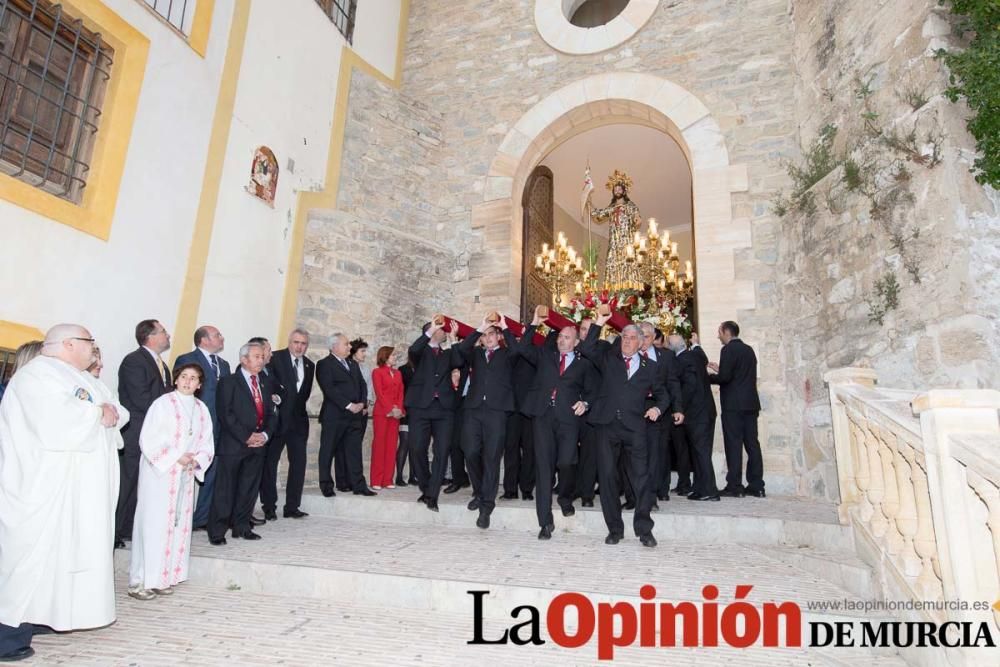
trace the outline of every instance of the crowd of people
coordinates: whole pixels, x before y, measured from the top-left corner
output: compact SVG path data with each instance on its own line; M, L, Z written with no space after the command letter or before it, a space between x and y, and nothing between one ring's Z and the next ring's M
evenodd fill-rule
M268 339L254 337L241 346L236 370L221 356L226 340L216 326L200 326L193 335L194 350L176 358L172 371L162 357L172 340L159 320L142 320L134 329L138 347L123 358L118 370L118 397L99 379L103 365L95 340L82 325L53 326L44 339L18 348L13 375L0 402L0 661L29 657L32 634L104 626L114 620L113 550L131 541L128 594L141 601L167 595L187 577L192 532L204 530L211 545L226 545L226 537L259 540L255 527L278 519L278 468L283 451L288 459L282 518L300 519L310 421L306 407L315 384L321 389L319 487L325 498L344 492L364 496L413 483L427 509L438 512L440 495L471 489L468 505L480 529L487 529L498 498L534 500L541 541L553 538L553 494L564 517L575 514L575 501L592 508L597 492L611 545L625 538L622 509L634 509L633 530L643 546L655 547L652 513L673 493L696 502L765 495L757 422L756 356L739 338L739 325L727 320L717 330L723 346L719 363L710 363L697 338L663 334L650 323L630 324L612 336L602 335L610 314L535 336L545 317L543 308L517 338L504 317L493 313L460 341L455 321L435 315L408 348L379 347L373 372L366 366L367 342L338 333L331 337L328 355L315 363L306 356L311 335L300 327L291 332L285 348L272 352ZM728 473L720 492L711 459L717 412L710 384L720 384L722 425ZM362 444L370 416L374 430L369 475L364 474ZM747 451L746 487L743 483L743 450ZM263 516L253 514L259 500Z

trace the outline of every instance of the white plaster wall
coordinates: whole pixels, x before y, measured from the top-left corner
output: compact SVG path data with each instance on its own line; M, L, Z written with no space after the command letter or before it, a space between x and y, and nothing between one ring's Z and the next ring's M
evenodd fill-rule
M160 318L171 332L178 308L206 157L206 151L229 32L233 0L217 0L206 59L202 59L172 30L136 0L104 0L105 4L150 39L150 51L109 240L105 242L0 199L0 235L3 260L0 264L0 282L6 286L0 307L0 318L43 329L64 320L86 324L98 339L105 358L105 379L114 387L119 359L136 346L133 336L135 323L146 317Z
M389 78L395 77L399 22L402 2L398 0L364 0L359 2L353 41L354 49L359 55Z
M292 227L295 218L298 190L321 190L324 185L341 58L346 40L313 0L289 0L285 2L253 2L212 236L198 323L217 325L229 341L224 357L236 362L240 344L256 334L270 338L276 349L284 344L277 339ZM359 51L380 59L389 46L382 38L391 39L394 64L400 0L359 3L358 26L369 26L354 38ZM254 150L262 144L272 149L279 163L279 179L273 208L246 192ZM190 332L184 332L183 350L191 349ZM393 3L396 7L394 20L390 10ZM289 169L289 160L294 160L294 171Z

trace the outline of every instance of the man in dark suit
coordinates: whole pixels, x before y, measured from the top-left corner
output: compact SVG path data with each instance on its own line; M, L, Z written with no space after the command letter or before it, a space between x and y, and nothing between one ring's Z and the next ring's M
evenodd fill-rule
M350 344L346 335L337 332L331 339L330 354L316 364L316 381L324 396L319 417L321 428L321 444L319 454L319 480L321 492L327 497L335 496L334 481L331 470L335 457L345 461L346 466L337 468L346 471L347 479L336 478L336 487L342 490L351 489L355 495L373 496L377 494L368 487L363 471L362 448L363 433L366 425L368 400L367 387L359 366L350 356Z
M531 419L534 432L536 487L536 511L540 529L538 538L545 541L551 538L554 527L551 504L553 479L556 468L559 473L557 499L564 517L576 514L573 506L574 484L574 468L577 462L577 446L583 414L588 410L596 384L592 364L577 353L578 333L575 327L569 326L559 331L554 338L550 335L542 347L535 346L532 341L536 327L543 322L537 312L530 326L526 328L519 345L522 363L530 363L535 369L530 391L523 386L516 386L516 391L521 394L525 412Z
M456 406L451 439L451 443L448 454L451 466L451 483L442 491L446 494L455 493L461 489L469 487L471 483L466 469L465 458L461 446L461 405L468 392L469 386L468 368L464 366L460 369L452 369L452 385L456 393Z
M422 332L408 350L410 362L414 368L413 376L406 390L404 401L409 424L410 464L416 475L421 494L417 501L424 502L431 511L438 511L438 498L447 463L452 434L457 398L451 379L452 369L463 367L464 361L454 345L447 351L441 347L446 338L445 320L441 318L424 325ZM428 463L428 452L433 435L433 470ZM449 334L454 335L456 328L453 322Z
M247 343L240 350L240 368L234 373L219 380L216 399L217 413L221 428L216 460L218 467L208 528L210 543L214 545L226 544L225 532L231 525L233 537L256 540L261 537L252 531L250 519L260 484L266 442L273 436L277 423L277 416L271 396L261 374L264 364L264 350L260 344Z
M715 424L717 413L707 370L707 358L700 346L695 345L688 351L683 337L673 333L668 340L668 347L676 356L681 386L683 410L685 417L683 428L691 451L694 470L694 482L688 499L698 501L718 501L719 497L716 485L712 454Z
M708 365L711 383L720 385L724 445L727 463L727 485L720 495L734 497L748 495L761 498L765 497L762 456L758 436L758 418L761 407L756 385L757 361L754 350L739 339L739 327L735 321L725 321L718 328L718 336L723 345L718 364L712 363ZM742 485L742 455L744 447L747 453L746 488Z
M204 375L199 397L208 409L212 420L216 448L218 448L220 429L216 408L216 399L218 380L231 374L230 364L219 355L224 349L225 338L216 327L207 325L197 328L194 334L194 350L179 356L175 362L175 367L193 363L197 364L202 368ZM208 522L217 466L213 462L205 473L204 481L201 485L193 518L193 526L195 530L205 528Z
M134 336L140 347L124 357L118 371L119 397L122 405L129 411L130 417L128 424L122 429L124 447L120 454L120 488L116 513L115 548L122 548L126 539L131 540L137 497L137 491L141 451L139 447L139 438L145 415L153 401L172 390L173 384L169 367L163 361L160 355L170 348L170 335L158 320L148 319L137 323Z
M658 493L661 489L661 482L665 477L668 490L671 473L671 441L675 430L679 430L685 419L682 409L681 387L677 372L674 356L666 350L660 349L653 345L657 331L651 323L643 322L640 326L642 333L642 341L640 347L640 356L654 362L657 374L657 382L662 385L667 394L669 410L672 414L670 419L658 420L647 425L647 439L649 466L649 480L645 491L651 495L650 501L651 507L659 509L655 500L669 501L669 492ZM646 399L646 409L655 405L651 392Z
M515 336L507 329L506 319L502 317L495 323L485 318L479 328L459 344L456 349L470 367L471 385L462 407L464 413L462 443L473 488L477 493L479 516L475 524L482 529L488 528L495 504L499 481L499 469L505 441L506 426L509 415L515 408L512 379L513 364L518 355ZM505 341L506 347L499 346L501 338ZM482 346L476 345L481 338Z
M302 518L308 515L300 509L306 466L306 451L309 432L309 423L306 407L313 384L315 365L305 354L309 344L309 333L298 327L289 335L287 348L276 351L273 355L269 367L270 373L285 390L279 409L279 424L275 436L267 445L260 497L265 520L277 520L277 474L282 451L287 447L288 468L283 513L284 518Z
M503 457L503 486L504 492L500 499L513 500L517 499L519 489L524 500L532 500L535 483L534 452L532 419L525 413L524 394L520 391L514 391L514 409L508 417ZM532 386L535 367L522 359L514 359L512 380L515 387L524 388Z
M589 419L597 428L597 462L602 510L609 532L605 544L617 544L624 536L616 468L620 449L625 451L627 476L636 489L646 489L648 471L647 420L656 422L668 409L668 398L654 364L640 355L641 331L637 325L627 325L614 345L599 344L600 330L610 318L610 314L597 317L580 347L581 353L601 371L601 382L595 403L591 406ZM655 547L656 541L652 534L653 521L650 515L651 495L640 492L633 522L634 531L644 546ZM646 399L652 392L653 406L646 408Z

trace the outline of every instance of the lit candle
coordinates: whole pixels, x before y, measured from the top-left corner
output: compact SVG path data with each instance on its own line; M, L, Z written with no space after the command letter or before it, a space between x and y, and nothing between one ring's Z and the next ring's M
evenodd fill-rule
M627 249L627 256L631 258L634 258L635 254L634 248L630 245Z
M637 246L638 245L640 241L640 234L637 230L634 235L634 242Z
M670 246L671 248L671 255L676 256L677 252L677 248L678 246L677 242L671 242Z
M547 243L543 243L542 248L542 252L543 254L547 254L549 250L548 244Z
M639 241L640 251L645 252L646 250L646 239L642 237Z
M677 286L678 290L682 290L683 288L683 280L679 278L677 280Z
M669 269L668 272L668 278L670 282L674 282L676 278L676 273L673 269Z
M537 255L536 258L536 268L540 268L539 269L543 268L543 259L541 255Z
M686 269L686 273L689 277L693 275L692 264L691 260L686 260L685 265Z
M657 224L655 218L649 218L649 235L655 238L657 235Z
M582 283L580 282L576 282L575 287L575 292L578 294L582 293Z
M666 284L665 280L660 279L659 285L660 289L665 291L666 289Z

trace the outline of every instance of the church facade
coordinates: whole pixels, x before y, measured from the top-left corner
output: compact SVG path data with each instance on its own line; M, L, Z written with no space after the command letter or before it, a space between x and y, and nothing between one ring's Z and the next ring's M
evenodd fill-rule
M633 0L599 27L579 28L569 20L582 1L368 0L358 3L348 36L317 1L198 0L177 28L142 0L64 1L68 11L116 46L105 104L112 104L97 133L102 180L77 203L33 192L13 175L0 176L0 234L4 239L4 345L61 320L80 321L97 333L112 371L130 346L130 329L139 318L159 317L174 335L174 353L186 351L195 325L212 322L234 342L262 334L280 342L296 323L314 332L313 354L321 354L325 335L341 329L379 344L402 344L435 311L471 320L486 309L520 312L523 256L538 251L523 244L522 198L529 175L550 151L588 129L635 123L656 129L678 142L691 171L698 328L710 358L718 358L717 325L735 318L760 357L761 435L769 491L836 499L838 484L825 371L846 366L871 366L890 387L995 387L1000 377L996 306L1000 281L993 270L1000 247L998 198L969 174L974 144L964 128L965 109L942 96L947 77L933 52L952 43L951 16L933 0L828 3L817 0Z

